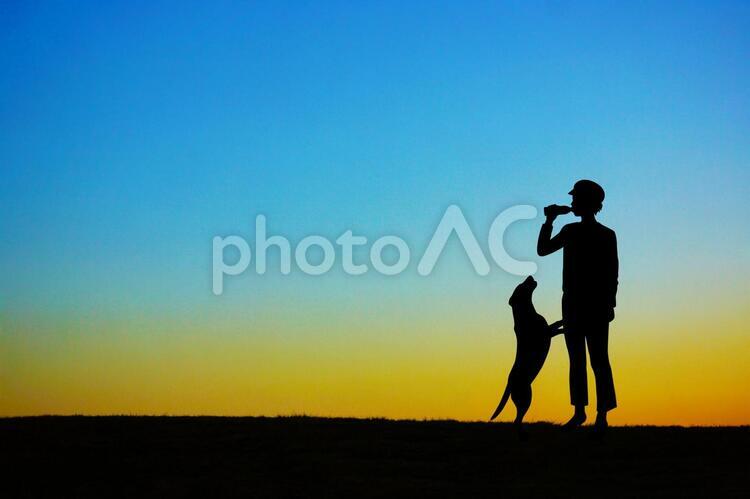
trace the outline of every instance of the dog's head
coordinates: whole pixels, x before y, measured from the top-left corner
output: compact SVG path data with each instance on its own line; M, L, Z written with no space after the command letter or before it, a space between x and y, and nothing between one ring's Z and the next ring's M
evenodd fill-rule
M532 276L528 276L525 280L520 283L515 289L509 300L509 305L512 307L517 304L531 302L532 295L537 286L537 282Z

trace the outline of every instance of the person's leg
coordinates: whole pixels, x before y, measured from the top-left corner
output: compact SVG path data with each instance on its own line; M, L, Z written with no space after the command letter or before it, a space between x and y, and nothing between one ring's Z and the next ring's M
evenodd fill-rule
M608 329L609 325L606 321L592 325L586 332L586 340L593 372L595 376L596 391L597 397L597 418L596 425L607 427L607 412L617 406L615 391L611 367L608 356Z
M575 407L575 412L571 419L565 424L569 427L582 425L586 420L585 407L588 403L586 361L586 350L585 337L579 327L568 325L564 335L570 363L569 372L569 383L571 404Z

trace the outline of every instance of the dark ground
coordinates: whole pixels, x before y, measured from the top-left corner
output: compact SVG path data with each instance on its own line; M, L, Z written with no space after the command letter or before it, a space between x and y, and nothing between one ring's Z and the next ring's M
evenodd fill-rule
M508 424L306 418L134 417L37 417L0 419L0 497L66 497L215 496L238 495L245 497L482 497L750 497L750 427L725 428L633 427L612 428L603 441L592 440L587 431L569 433L549 424L529 425L530 440L521 442Z

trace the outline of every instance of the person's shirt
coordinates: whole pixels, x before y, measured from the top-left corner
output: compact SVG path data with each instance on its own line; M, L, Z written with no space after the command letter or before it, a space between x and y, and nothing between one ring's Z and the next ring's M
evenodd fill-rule
M613 309L616 305L616 295L618 283L618 264L617 245L615 232L596 221L572 223L564 226L557 235L551 238L552 224L545 222L540 231L537 250L540 256L544 256L563 248L563 291L567 300L584 305Z

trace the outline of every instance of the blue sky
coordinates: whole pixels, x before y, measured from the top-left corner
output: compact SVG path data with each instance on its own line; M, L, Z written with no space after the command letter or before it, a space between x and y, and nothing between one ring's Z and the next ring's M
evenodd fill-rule
M609 196L601 219L619 230L624 266L660 281L676 282L688 275L735 280L747 274L750 56L748 4L741 2L545 2L199 3L82 2L70 4L4 4L0 18L0 133L2 220L2 298L7 313L71 313L91 306L121 314L195 311L210 301L210 237L239 232L250 238L255 214L266 214L270 229L295 241L312 232L333 238L350 228L373 238L390 232L404 237L418 254L448 204L459 204L481 236L497 213L510 205L565 202L572 182L586 176L602 182ZM516 228L507 244L522 256L532 257L537 226L530 221ZM280 297L289 290L273 275L246 284L255 292L281 286ZM330 298L356 291L358 283L332 280ZM450 258L468 287L474 281L458 251ZM558 260L541 262L541 276L559 280ZM684 258L673 258L674 247L683 251Z

